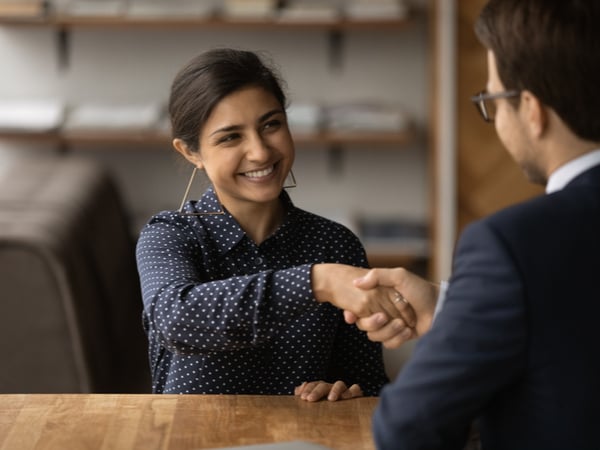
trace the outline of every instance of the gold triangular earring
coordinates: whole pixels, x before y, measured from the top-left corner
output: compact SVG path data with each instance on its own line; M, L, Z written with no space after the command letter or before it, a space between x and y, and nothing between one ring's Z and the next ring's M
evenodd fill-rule
M182 200L179 208L178 213L182 215L198 216L205 215L221 215L225 214L221 203L219 201L220 210L218 211L205 212L191 213L187 213L183 211L184 206L186 202L198 168L195 165L187 186Z
M293 188L297 187L297 183L294 175L292 170L290 169L288 176L291 177L291 184L284 184L283 188L285 189L288 188ZM286 176L286 180L287 182L287 178Z

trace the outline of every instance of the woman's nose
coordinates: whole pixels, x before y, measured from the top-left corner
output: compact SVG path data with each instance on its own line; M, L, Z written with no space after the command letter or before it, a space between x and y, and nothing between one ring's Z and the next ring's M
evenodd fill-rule
M270 157L271 151L267 141L258 133L254 133L248 141L248 144L246 150L247 158L253 160L259 161L268 159Z

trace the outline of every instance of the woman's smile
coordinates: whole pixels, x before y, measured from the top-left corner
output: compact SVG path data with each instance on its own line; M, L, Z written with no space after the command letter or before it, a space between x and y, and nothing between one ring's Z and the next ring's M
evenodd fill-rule
M264 169L251 171L242 173L245 177L253 179L258 179L266 177L274 171L274 165L272 165Z

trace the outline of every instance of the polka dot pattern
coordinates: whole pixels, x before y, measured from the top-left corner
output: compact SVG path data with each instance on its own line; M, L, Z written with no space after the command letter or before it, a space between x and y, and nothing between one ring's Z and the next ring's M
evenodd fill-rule
M175 212L162 212L153 217L142 231L137 246L137 260L144 302L144 325L149 341L149 357L153 381L153 391L159 393L250 394L293 394L293 388L305 381L344 381L348 384L358 383L367 395L376 395L387 381L380 344L370 342L362 331L344 322L342 312L328 303L320 304L314 298L310 281L311 266L315 263L334 262L363 266L367 264L364 249L354 234L342 225L296 208L286 193L282 191L281 198L288 210L285 221L275 233L258 246L249 239L231 215L184 216ZM185 212L216 211L220 208L213 189L209 189L199 202L191 201L185 205Z

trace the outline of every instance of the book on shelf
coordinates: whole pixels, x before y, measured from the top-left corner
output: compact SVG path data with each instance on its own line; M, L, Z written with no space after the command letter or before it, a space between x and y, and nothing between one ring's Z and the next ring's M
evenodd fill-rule
M306 21L307 22L332 22L340 19L340 8L335 4L320 0L292 0L285 3L279 12L278 19L284 22Z
M291 103L287 109L288 123L291 131L299 135L303 134L307 135L327 132L338 135L348 134L375 133L389 134L404 133L411 130L413 126L413 121L409 114L401 106L375 101L351 102L342 102L325 105L315 101L300 101Z
M156 130L164 114L164 107L160 103L134 104L121 105L115 104L105 104L97 103L95 104L83 104L74 106L69 110L63 127L66 132L84 132L107 131L119 132L146 131L152 131Z
M323 121L322 108L318 103L308 102L295 102L289 105L286 110L288 123L290 129L292 133L309 134L313 134L322 131L323 125Z
M160 0L130 0L126 9L126 16L138 19L159 19L163 20L191 18L198 19L207 19L212 17L216 10L216 5L212 2L207 0L203 1L193 0L174 0L170 1Z
M68 16L79 17L118 17L124 15L126 11L126 2L123 0L69 0L60 10L61 13Z
M396 20L405 18L408 15L409 9L406 1L402 0L350 0L344 7L344 11L345 15L348 19L357 21L364 20Z
M44 0L0 0L0 19L21 19L42 18L47 15L49 7L49 2Z
M427 257L429 253L429 228L425 222L416 220L391 217L389 218L364 217L357 220L356 225L359 237L363 243L370 251L385 255L390 255L409 254L418 257Z
M0 131L14 133L39 133L50 132L58 130L63 123L65 114L65 106L62 101L55 100L33 99L7 99L5 100L0 100Z
M274 18L277 12L278 0L223 0L220 12L223 18L230 20L266 20Z
M359 132L403 132L409 129L411 125L410 116L399 106L391 105L380 102L368 101L370 102L347 102L326 106L323 111L325 127L330 131Z

